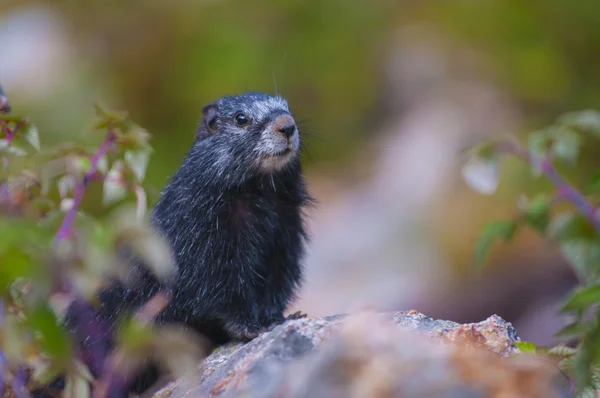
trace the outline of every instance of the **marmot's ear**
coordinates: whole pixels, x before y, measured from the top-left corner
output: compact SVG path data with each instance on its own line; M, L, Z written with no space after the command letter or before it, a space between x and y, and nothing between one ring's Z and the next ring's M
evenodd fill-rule
M214 102L204 106L202 110L203 116L196 133L197 133L198 138L205 138L217 132L219 127L218 122L219 110L216 102Z

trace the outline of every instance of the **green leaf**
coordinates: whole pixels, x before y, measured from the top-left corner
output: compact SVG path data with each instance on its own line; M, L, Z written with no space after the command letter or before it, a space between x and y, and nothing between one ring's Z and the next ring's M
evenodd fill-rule
M548 233L551 238L558 241L577 240L593 240L598 238L596 230L586 217L578 213L569 212L565 212L557 216L556 216L548 228Z
M68 358L70 354L70 343L66 333L62 328L59 321L56 317L55 313L48 307L44 305L39 305L29 313L28 323L42 335L42 344L45 351L53 358L59 360Z
M54 380L57 377L65 370L65 366L63 364L59 364L52 362L48 362L39 365L33 370L32 377L33 380L42 385L47 384Z
M556 346L551 348L547 351L548 356L549 355L561 357L567 357L573 355L577 352L577 349L560 344Z
M600 281L599 267L600 263L600 244L597 240L595 241L581 239L579 240L571 240L559 243L560 250L564 258L568 261L579 278L587 283L592 283Z
M530 134L528 138L528 150L533 162L534 170L536 177L541 174L539 168L538 161L549 156L552 158L556 158L572 164L577 160L581 144L581 138L577 132L566 127L558 126L552 126L545 129L536 131Z
M127 150L130 149L148 149L149 145L148 143L150 136L148 132L140 127L136 126L132 127L129 127L126 134L120 136L117 141L119 148Z
M548 129L548 134L551 140L551 153L554 158L560 159L572 164L576 161L579 153L581 138L578 133L570 129L561 127L553 126Z
M594 304L600 303L600 285L594 285L583 288L577 289L569 298L563 306L560 313L565 313L587 309L589 307Z
M32 278L36 276L40 270L40 266L24 248L17 245L3 242L0 254L0 264L3 264L0 268L0 292L13 284L16 279L21 277ZM14 236L24 239L27 236L19 234L15 231L13 232ZM4 236L3 233L0 237Z
M75 177L71 175L64 175L58 180L57 185L60 197L64 198L70 194L68 193L71 193L75 187L76 183Z
M23 120L23 117L21 116L9 115L0 113L0 120L4 120L6 122L10 122L17 123Z
M528 148L529 154L535 157L546 157L551 149L551 141L549 136L546 130L538 130L529 134L528 139Z
M518 226L515 221L497 221L487 224L477 243L475 251L475 264L480 267L485 262L486 258L494 243L498 239L502 239L506 242L510 241L516 233Z
M488 160L496 157L497 155L496 147L496 143L492 141L487 141L466 149L461 152L469 157L474 157L483 159Z
M551 198L546 195L538 195L533 201L529 202L524 210L524 219L529 225L540 233L544 233L549 223L550 217L549 209L550 211Z
M575 370L574 372L576 388L579 389L589 385L592 380L593 373L592 370L592 365L598 360L600 352L600 330L597 326L590 330L583 336L581 344L577 352L574 357L575 361Z
M107 128L108 128L111 123L111 122L102 119L94 122L93 127L94 129L99 130L103 130Z
M28 152L16 145L15 142L10 143L6 140L4 139L0 139L0 152L20 157L27 156Z
M577 336L588 331L593 325L589 323L585 323L580 321L576 321L564 327L555 334L556 337L569 337L569 338Z
M600 193L600 171L597 171L588 182L583 190L586 195L591 195Z
M534 343L522 341L520 341L514 343L518 349L524 353L536 353L536 346Z
M600 138L600 112L593 110L583 110L585 111L571 112L563 115L557 120L560 124L586 132L590 133Z
M123 163L120 161L115 161L110 171L105 175L103 190L103 204L106 206L119 201L125 197L127 193L127 186L123 176Z
M99 159L97 165L97 169L100 173L104 174L107 173L108 169L108 160L106 155L99 157Z
M9 313L5 315L4 321L2 327L2 332L0 342L0 348L7 359L12 362L21 360L26 354L26 347L27 341L23 338L26 331L24 326L17 316Z
M126 349L134 351L137 349L144 349L150 346L154 337L154 332L152 328L145 325L135 318L130 318L125 321L119 331L118 338L118 342L123 345Z
M72 198L65 198L61 200L59 207L61 211L66 213L67 212L70 210L75 203L74 199Z
M586 386L580 390L576 395L577 398L598 398L598 393L594 387L590 386Z
M87 173L91 166L91 159L87 156L73 156L72 159L73 164L76 174L82 176L86 173Z
M149 160L152 150L150 149L140 149L136 150L129 150L125 152L125 161L129 166L133 172L138 182L142 182L145 176Z
M94 106L97 116L102 119L111 122L115 122L125 120L128 116L128 112L121 112L113 111L109 110L100 103L96 103Z
M87 398L91 397L91 391L89 383L86 379L77 372L69 372L66 377L64 393L64 398Z
M89 382L93 382L94 381L94 377L91 372L89 368L84 363L79 360L75 359L73 362L74 367L78 375Z
M39 132L35 125L28 122L23 126L24 130L22 134L24 139L33 147L39 152L40 150L40 145Z
M197 367L202 360L208 353L208 348L207 341L200 337L198 334L179 326L161 326L154 341L154 349L153 356L157 359L159 363L163 364L175 378L181 378Z
M164 238L159 232L148 223L139 219L134 211L127 208L121 208L112 215L113 224L117 235L117 241L132 250L149 268L156 277L160 280L166 280L170 279L175 275L176 271L174 256L171 245Z
M48 213L55 208L55 202L45 197L37 197L32 200L31 203L40 211L42 215L44 215Z
M28 152L22 148L18 146L13 143L9 147L5 148L5 150L4 151L12 155L19 157L27 156Z
M479 193L486 195L490 195L494 193L499 185L500 175L499 164L498 159L494 156L487 158L472 156L467 159L467 160L461 169L461 173L464 181L470 188Z

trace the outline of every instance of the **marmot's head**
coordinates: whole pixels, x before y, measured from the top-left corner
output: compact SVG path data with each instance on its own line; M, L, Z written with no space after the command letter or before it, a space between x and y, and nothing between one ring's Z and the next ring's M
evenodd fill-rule
M203 117L197 131L198 140L196 146L200 150L214 162L211 168L222 176L234 173L238 179L240 171L245 175L261 173L266 174L275 173L297 163L300 142L299 132L286 100L278 96L271 96L266 94L253 92L235 96L226 96L203 107Z

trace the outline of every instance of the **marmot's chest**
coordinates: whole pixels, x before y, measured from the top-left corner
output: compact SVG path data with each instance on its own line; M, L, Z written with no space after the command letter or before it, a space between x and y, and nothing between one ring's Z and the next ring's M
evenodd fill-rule
M257 228L264 229L277 228L275 229L285 228L286 220L295 215L298 210L292 199L289 195L274 193L265 194L243 193L230 198L226 201L218 206L216 215L220 222L224 222L232 232L243 232L249 229L253 229Z

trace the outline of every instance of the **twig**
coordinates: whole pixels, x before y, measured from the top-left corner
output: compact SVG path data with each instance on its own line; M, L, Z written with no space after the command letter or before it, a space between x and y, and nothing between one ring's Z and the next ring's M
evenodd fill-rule
M500 152L512 154L530 164L541 172L554 186L557 192L558 198L571 202L590 222L600 235L600 219L598 215L598 209L590 202L558 172L549 158L545 157L537 158L533 158L523 146L516 141L503 141L496 144L496 149Z
M99 163L101 159L110 149L116 140L116 133L109 127L106 138L92 157L90 167L88 171L78 183L75 188L75 193L72 206L68 210L58 231L55 237L55 244L71 236L74 222L85 192L86 187L96 174ZM68 279L62 282L66 293L72 297L71 311L77 319L83 330L79 330L79 339L91 338L95 341L101 341L105 336L104 324L94 317L92 317L88 302L79 296ZM104 362L105 356L99 345L92 345L89 349L90 360L93 366L99 371L102 367Z
M115 142L117 137L113 130L110 128L104 141L92 158L89 170L79 182L75 188L75 193L72 206L67 212L56 236L55 243L71 236L72 232L72 227L78 210L81 204L85 191L85 189L89 181L92 180L96 173L100 160L110 149Z

